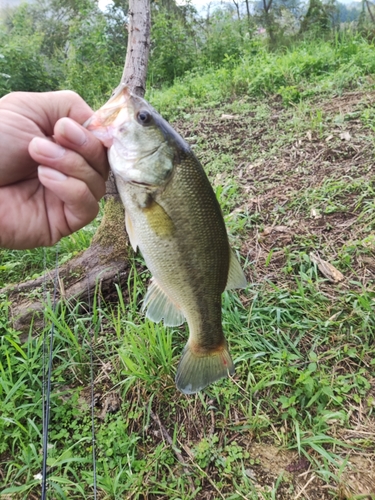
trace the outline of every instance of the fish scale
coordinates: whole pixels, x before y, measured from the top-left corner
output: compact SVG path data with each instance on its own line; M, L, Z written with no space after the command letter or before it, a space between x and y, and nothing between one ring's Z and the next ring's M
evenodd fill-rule
M188 145L158 113L144 100L131 94L127 88L122 88L97 112L88 127L109 146L109 161L115 176L118 190L125 208L127 229L133 249L139 248L153 277L144 301L144 308L149 319L157 322L163 319L167 326L178 326L186 320L189 327L189 338L182 355L176 374L176 384L181 391L190 394L195 393L214 381L234 373L234 367L222 329L221 310L221 295L225 288L246 287L246 280L238 262L230 249L226 230L220 207L214 192L200 163Z
M224 338L221 326L221 295L226 285L229 263L229 245L225 227L216 198L198 161L187 157L179 162L164 191L155 195L156 207L161 207L173 222L174 232L169 235L159 235L152 228L150 221L153 215L139 203L140 188L129 183L121 183L120 195L131 219L134 232L138 234L137 243L149 269L159 285L172 300L179 305L188 322L192 339L196 336L202 338L203 342L209 338L212 347L222 346ZM178 197L174 194L181 190L187 194L184 198ZM199 195L203 191L206 196ZM210 219L213 223L207 224Z

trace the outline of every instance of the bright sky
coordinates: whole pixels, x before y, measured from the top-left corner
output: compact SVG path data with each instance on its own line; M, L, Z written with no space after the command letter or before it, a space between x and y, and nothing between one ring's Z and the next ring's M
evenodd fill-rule
M204 6L206 5L211 1L209 0L193 0L192 3L193 5L199 9ZM104 10L106 6L113 2L111 1L113 0L99 0L99 8L102 10ZM183 3L181 0L177 3Z
M98 5L101 10L105 10L105 7L111 3L111 0L99 0Z

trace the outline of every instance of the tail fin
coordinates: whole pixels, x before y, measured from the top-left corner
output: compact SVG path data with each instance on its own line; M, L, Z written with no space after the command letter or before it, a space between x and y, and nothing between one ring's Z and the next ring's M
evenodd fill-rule
M185 347L178 368L175 381L178 389L185 394L193 394L201 390L208 385L224 377L234 374L234 365L225 343L221 351L217 350L204 356L195 354L187 343Z

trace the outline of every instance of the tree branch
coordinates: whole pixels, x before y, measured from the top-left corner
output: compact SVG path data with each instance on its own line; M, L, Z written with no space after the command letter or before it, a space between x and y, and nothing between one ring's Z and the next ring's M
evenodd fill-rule
M128 29L129 35L126 58L123 72L120 84L128 86L133 93L142 97L144 96L146 88L146 79L150 45L150 29L151 25L150 4L149 0L131 0L129 4L129 12L128 10L129 24Z

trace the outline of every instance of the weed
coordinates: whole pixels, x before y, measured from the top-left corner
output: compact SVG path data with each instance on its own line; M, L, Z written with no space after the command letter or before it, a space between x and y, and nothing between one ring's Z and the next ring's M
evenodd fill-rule
M155 105L170 117L185 116L177 125L188 132L189 139L208 171L224 214L232 246L237 249L249 280L248 288L237 293L225 292L222 299L223 327L237 371L231 379L222 380L193 397L175 392L174 373L188 334L185 326L173 329L149 322L140 311L149 276L140 257L136 255L123 290L118 287L118 301L110 304L95 296L90 308L85 304L60 304L55 312L46 304L46 323L55 325L54 363L48 459L51 495L57 498L91 498L93 489L89 346L93 334L97 483L103 498L179 498L269 499L302 497L299 479L307 477L305 469L291 475L289 464L307 463L315 477L313 490L305 478L306 494L311 498L335 498L326 487L338 488L353 449L358 454L370 453L375 443L370 431L374 416L373 374L374 370L374 225L373 152L360 146L372 144L373 118L371 106L360 103L350 107L345 98L331 113L323 97L365 85L363 78L373 69L372 47L359 37L340 41L301 44L270 55L260 46L247 51L238 65L229 60L224 67L191 72L164 92L148 91ZM32 331L24 342L10 324L12 306L4 295L0 299L0 457L1 494L28 499L40 492L43 372L43 332ZM1 250L1 285L40 274L45 266L42 251L16 252ZM60 262L88 246L94 226L60 243ZM345 278L339 283L328 282L309 258L313 250L343 272ZM326 139L349 125L356 127L358 142ZM54 249L46 255L47 266L54 266ZM105 402L114 393L118 403L113 409ZM322 156L336 148L338 161ZM221 119L222 112L234 115L228 123ZM354 151L349 158L341 156L342 151ZM269 461L258 449L268 450Z

